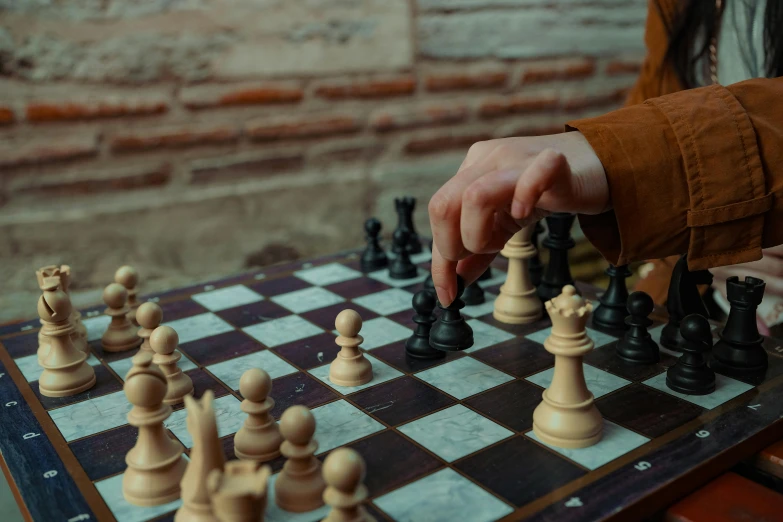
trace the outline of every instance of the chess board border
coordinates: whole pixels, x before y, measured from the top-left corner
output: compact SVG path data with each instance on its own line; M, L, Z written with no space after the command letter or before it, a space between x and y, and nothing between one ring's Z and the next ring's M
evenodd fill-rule
M650 514L651 510L672 502L680 495L697 487L742 459L783 437L783 401L775 400L783 391L783 374L752 389L645 444L513 511L498 520L554 520L635 519ZM51 505L55 496L57 506L77 508L78 513L66 520L117 520L22 373L6 349L0 349L0 394L5 400L2 408L17 408L14 424L31 437L13 438L21 432L0 422L0 465L26 520L46 519L47 514L37 514L37 507ZM263 269L160 293L142 296L141 300L153 299L163 304L184 300L211 287L258 282L258 274L264 274L264 280L282 279L300 270L332 262L344 263L357 260L357 251L346 251L325 257L291 263L283 263ZM13 325L17 334L10 334L6 326L0 328L0 334L5 340L38 328L37 319ZM54 495L46 480L63 475ZM7 461L26 458L38 464L32 468L19 461L12 467ZM587 296L597 289L578 284ZM505 260L499 258L495 265L505 270ZM479 487L496 494L474 480ZM655 313L661 318L663 312L658 308ZM707 444L703 443L704 437L712 437ZM17 487L21 482L25 487L24 492ZM448 463L446 469L456 469Z

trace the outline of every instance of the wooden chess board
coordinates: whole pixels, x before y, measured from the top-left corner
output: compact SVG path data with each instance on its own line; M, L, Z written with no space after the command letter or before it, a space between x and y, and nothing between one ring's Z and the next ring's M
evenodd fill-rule
M715 393L691 398L667 390L664 372L678 354L663 351L660 365L625 367L613 354L617 338L589 327L596 349L585 358L585 376L606 423L603 441L588 449L562 450L541 444L532 433L532 414L552 376L553 358L542 346L550 325L548 319L524 326L508 326L492 319L492 300L505 278L503 258L495 262L492 279L482 282L488 296L487 303L462 309L474 331L475 346L433 362L406 358L403 345L413 330L411 299L427 274L429 253L413 256L420 269L415 280L390 280L385 271L362 275L354 251L141 297L161 304L164 322L180 333L181 368L193 379L196 396L213 389L220 436L228 459L233 459L233 435L244 421L238 389L240 377L247 368L261 367L273 377L274 418L293 404L309 406L317 421L318 457L322 459L334 448L347 445L360 452L367 464L368 509L378 520L415 521L600 520L615 517L638 521L783 435L783 361L780 343L769 338L765 345L771 356L767 377L759 386L719 375ZM135 442L136 430L127 424L128 404L121 387L133 353L103 353L99 339L108 321L98 306L81 312L88 331L97 383L93 389L73 397L51 399L38 394L37 319L0 327L0 449L4 471L24 512L34 521L70 521L92 520L128 522L172 519L180 501L148 509L125 503L121 489L125 455ZM374 368L374 381L353 389L329 384L328 365L339 350L334 341L334 316L348 306L363 316L363 347ZM266 521L318 521L328 508L297 515L278 510L271 498ZM187 449L193 444L185 424L186 412L179 405L165 424ZM600 289L578 284L584 296L595 300ZM660 318L651 331L657 340L663 325ZM275 473L281 469L282 459L271 463Z

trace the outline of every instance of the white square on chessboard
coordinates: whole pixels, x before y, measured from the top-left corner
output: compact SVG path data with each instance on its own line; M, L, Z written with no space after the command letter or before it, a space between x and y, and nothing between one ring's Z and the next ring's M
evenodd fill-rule
M180 344L202 339L231 331L235 329L234 327L213 313L205 313L176 320L164 323L172 328L177 332Z
M604 426L601 440L593 446L582 448L560 448L541 442L532 430L526 433L528 437L555 451L590 470L595 470L648 442L650 439L611 422L604 420Z
M316 431L314 436L318 443L317 454L321 454L354 441L385 429L383 425L362 411L344 400L338 400L313 409L312 413L316 421Z
M79 402L49 411L49 415L67 442L73 441L93 434L127 424L127 415L132 407L122 390L114 393Z
M43 370L38 361L37 353L16 359L14 361L27 382L33 382L38 380ZM93 355L91 353L86 362L93 367L101 364L99 360Z
M593 394L596 399L632 383L631 382L615 375L587 364L583 364L583 371L588 389ZM525 379L543 388L549 388L554 374L554 367L548 369L530 376Z
M379 317L363 322L360 334L364 340L360 347L366 350L370 350L402 340L412 336L413 330L391 320L385 317ZM333 329L332 333L338 335L337 331Z
M129 357L108 363L109 365L123 381L128 372L133 367L132 357L136 352L131 352ZM177 364L178 368L183 372L186 372L198 368L198 366L181 352L182 351L177 350L181 355L181 357Z
M494 310L494 304L497 297L495 294L485 292L485 302L477 305L467 305L461 310L461 314L466 317L473 317L471 318L480 317L492 313Z
M106 479L96 482L95 486L118 522L143 522L157 517L163 514L177 510L182 504L182 500L178 499L169 503L156 506L144 507L131 504L125 500L122 488L123 474L121 473Z
M366 359L370 361L372 365L373 375L371 380L367 383L357 386L347 387L334 384L329 379L330 364L329 364L312 369L308 372L344 396L388 381L403 375L404 374L385 363L365 353Z
M323 288L317 287L310 287L283 294L278 295L271 298L272 301L286 308L294 313L303 313L340 303L345 301L345 298Z
M503 330L483 322L477 319L471 319L466 322L473 329L474 345L466 350L467 353L472 353L485 348L496 345L514 338L515 336Z
M431 451L448 463L466 456L513 435L514 433L477 413L460 404L458 404L398 427L399 431Z
M237 432L243 424L248 415L240 410L241 402L231 394L217 398L212 402L217 422L218 432L218 437L223 437ZM186 426L187 410L186 408L174 411L164 422L164 426L172 431L175 435L186 448L191 448L193 444L192 437Z
M513 380L513 377L471 357L463 357L418 373L416 377L445 392L459 400L463 399Z
M323 329L296 315L291 315L243 328L243 331L268 347L274 347L299 340L325 332Z
M275 379L299 371L294 367L269 350L263 350L215 364L206 367L212 374L228 386L231 390L238 390L240 380L244 372L251 368L261 368L268 373L271 379Z
M412 310L412 302L413 294L405 290L398 288L389 289L352 299L352 301L357 304L380 315L389 315L406 310Z
M445 468L381 496L372 502L397 522L450 522L459 521L482 522L492 522L512 513L514 509L485 490L450 468Z
M192 299L203 306L210 311L215 312L253 303L264 300L264 297L243 285L236 285L192 295Z
M666 384L666 371L642 383L646 385L707 409L712 409L754 388L752 385L744 383L720 374L716 374L716 390L709 394L700 396L683 394L670 389Z
M301 270L294 272L295 276L311 284L318 286L325 286L350 280L358 278L363 276L362 272L356 270L339 263L330 263L320 266Z
M101 339L108 326L112 318L104 314L102 314L97 316L88 318L83 316L82 323L85 327L87 331L87 341L89 342Z
M387 268L373 272L367 273L368 277L372 278L390 286L400 288L420 283L424 281L430 273L421 267L417 267L417 274L414 278L404 279L394 279L389 276L389 269Z
M595 348L599 348L613 342L618 340L618 338L593 329L588 327L586 331L587 336L593 341ZM547 328L540 330L526 336L526 338L538 343L543 344L546 339L551 333L551 327L547 327Z
M278 472L270 477L267 489L268 498L266 510L263 518L265 522L311 522L323 520L330 511L330 506L326 505L311 511L300 513L289 512L283 510L276 505L275 498L275 490L274 485L276 480L279 476Z

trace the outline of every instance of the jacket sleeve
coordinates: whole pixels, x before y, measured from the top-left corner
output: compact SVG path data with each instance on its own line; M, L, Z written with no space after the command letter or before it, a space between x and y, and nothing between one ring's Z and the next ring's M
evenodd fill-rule
M694 270L752 261L762 258L761 248L783 244L783 82L783 77L775 79L753 79L726 87L715 85L664 95L596 117L567 122L566 131L578 130L585 136L605 166L613 210L596 216L579 215L584 233L610 263L617 264L687 253L689 268Z

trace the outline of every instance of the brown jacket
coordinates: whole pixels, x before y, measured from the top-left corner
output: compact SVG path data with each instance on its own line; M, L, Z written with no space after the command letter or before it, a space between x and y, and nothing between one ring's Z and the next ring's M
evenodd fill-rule
M579 215L584 233L609 262L615 264L687 254L689 267L694 270L753 261L762 258L762 249L783 243L783 78L750 80L728 86L713 85L684 91L673 69L665 59L668 42L667 27L683 3L677 0L650 0L645 35L647 54L638 80L630 93L625 107L602 116L568 122L565 130L577 130L583 133L605 166L614 210L595 216ZM643 285L658 303L665 299L670 273L665 270L666 261L658 263L659 280L651 274Z

